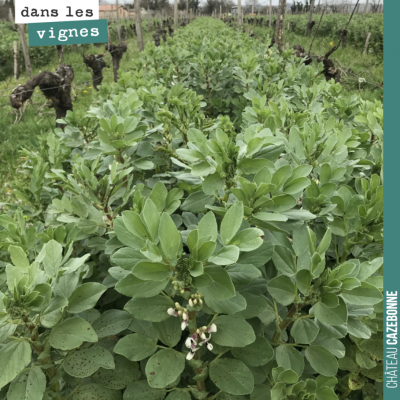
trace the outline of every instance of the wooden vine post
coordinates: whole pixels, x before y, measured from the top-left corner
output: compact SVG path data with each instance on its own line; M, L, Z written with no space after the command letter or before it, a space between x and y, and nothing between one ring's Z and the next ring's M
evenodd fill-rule
M368 44L369 46L369 41L371 36L371 32L369 32L367 36L363 52L363 55L366 55L367 54Z
M13 15L12 8L9 8L9 19L12 25L12 28L15 29L15 23Z
M241 19L242 13L241 0L238 0L238 25L241 26L242 24L242 17Z
M19 74L18 57L18 42L16 41L13 42L14 58L14 75L15 79L17 79L19 78Z
M315 1L316 0L310 0L310 8L308 20L306 34L307 38L308 37L311 35L312 27L313 27L312 22L313 12Z
M276 36L277 40L276 40L278 47L278 51L282 53L283 47L283 32L284 28L285 16L287 5L287 0L279 0L278 13L278 17L276 23Z
M142 32L142 24L140 6L140 0L135 0L134 6L135 8L136 29L136 31L138 39L138 44L139 50L141 53L144 49L144 46Z
M32 69L30 59L28 44L27 43L25 33L25 24L16 24L18 31L21 45L24 57L25 65L25 69L28 76L31 77L32 75Z
M121 42L120 24L119 15L119 4L118 0L116 0L116 14L117 22L118 38L119 42ZM136 7L135 8L136 10ZM135 13L136 15L136 12Z
M272 0L270 0L269 11L269 26L271 29L272 25Z
M365 16L368 10L368 6L369 0L367 0L364 8L364 16Z
M178 0L174 0L174 30L176 31L178 28Z
M150 32L151 30L151 25L150 10L149 6L148 5L147 12L147 31Z

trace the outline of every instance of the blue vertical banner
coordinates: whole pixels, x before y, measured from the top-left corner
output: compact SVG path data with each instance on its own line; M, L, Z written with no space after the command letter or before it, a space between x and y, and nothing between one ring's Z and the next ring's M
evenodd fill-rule
M400 84L398 74L400 62L400 56L398 42L398 19L400 15L400 0L389 0L384 3L384 79L385 83L384 96L384 126L386 134L384 138L384 259L385 263L384 272L384 345L383 375L384 395L384 400L400 400L399 364L398 303L400 291L399 234L400 223L399 202L400 196L399 173L400 165L398 161L400 146L399 111L399 102Z

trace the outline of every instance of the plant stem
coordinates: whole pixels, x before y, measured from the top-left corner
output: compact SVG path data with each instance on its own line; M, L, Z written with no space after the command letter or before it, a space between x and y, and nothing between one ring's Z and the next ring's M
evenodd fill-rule
M343 393L342 394L339 398L339 400L343 400L347 398L348 396L352 391L353 390L349 389Z
M278 343L282 332L285 330L292 321L292 318L296 313L299 310L305 305L303 304L295 304L297 303L293 304L286 317L279 325L279 330L276 330L272 342L274 343Z
M190 335L192 335L197 331L196 316L196 312L194 311L189 311L188 314L189 320L193 322L193 326L190 330ZM205 382L203 381L197 381L197 382L196 386L198 391L203 392L205 392ZM201 358L201 353L200 355L201 350L199 350L195 352L194 357L195 360L200 360ZM195 375L199 375L203 372L203 368L199 367L201 368L196 368L194 369L195 373Z

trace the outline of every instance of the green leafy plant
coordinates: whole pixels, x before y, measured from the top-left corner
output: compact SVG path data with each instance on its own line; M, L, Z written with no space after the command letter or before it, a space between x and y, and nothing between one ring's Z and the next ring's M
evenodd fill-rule
M25 181L14 190L24 200L4 203L0 221L0 399L73 399L176 400L205 399L292 400L379 399L382 391L382 244L382 105L346 95L340 85L321 79L317 65L304 66L291 52L281 53L212 19L200 19L178 31L168 45L147 47L131 72L121 73L119 83L101 86L97 102L88 112L73 111L62 121L67 127L44 136L37 154L23 149Z

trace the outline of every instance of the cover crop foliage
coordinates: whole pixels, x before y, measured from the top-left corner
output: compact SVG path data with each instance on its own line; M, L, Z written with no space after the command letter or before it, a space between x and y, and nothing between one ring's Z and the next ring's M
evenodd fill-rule
M148 45L129 71L121 73L118 83L101 85L97 103L88 111L76 110L59 122L67 126L44 135L37 153L23 149L25 181L14 191L23 203L1 205L6 209L0 216L1 273L0 278L0 398L11 400L71 399L76 400L180 400L201 399L238 400L294 400L377 399L381 397L382 361L382 107L380 102L372 103L346 93L339 84L325 81L318 64L306 66L289 51L268 50L269 40L259 41L225 26L221 21L203 18L178 31L164 46Z

